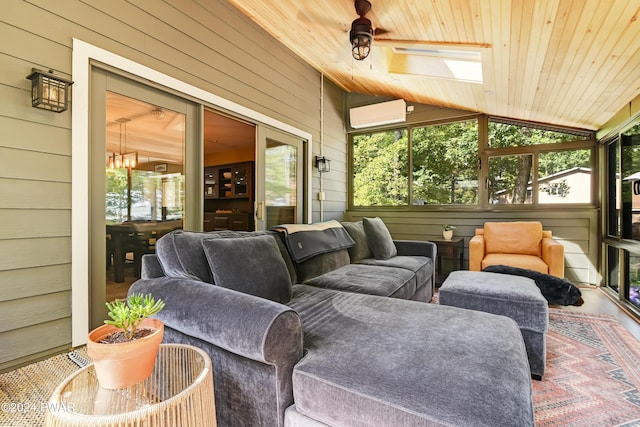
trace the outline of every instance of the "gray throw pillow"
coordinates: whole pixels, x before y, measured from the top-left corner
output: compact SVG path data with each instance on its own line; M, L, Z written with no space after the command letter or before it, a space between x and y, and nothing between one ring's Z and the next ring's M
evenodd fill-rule
M365 218L363 220L363 226L367 238L368 246L376 259L388 259L397 255L397 250L392 238L385 224L379 217L373 218Z
M222 239L208 239L201 242L216 285L282 303L287 303L291 299L292 287L290 276L277 244L273 236L265 235L258 236Z
M355 242L354 246L348 248L350 259L353 264L361 260L374 257L368 245L367 239L362 220L357 222L343 222L341 223Z

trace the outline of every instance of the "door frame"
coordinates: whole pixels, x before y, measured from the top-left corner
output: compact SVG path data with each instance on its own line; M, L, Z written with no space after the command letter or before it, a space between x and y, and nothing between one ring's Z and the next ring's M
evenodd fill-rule
M90 148L88 142L90 138L90 97L91 89L90 78L92 63L101 63L162 86L193 100L229 111L258 124L264 124L293 135L307 141L306 166L306 175L312 170L310 150L312 146L312 134L243 106L126 58L80 40L73 37L72 44L72 73L74 80L72 95L72 132L71 241L72 249L71 253L72 325L72 346L78 346L86 343L86 338L89 331L90 275L90 261L89 257L90 243ZM311 180L307 179L307 205L311 207ZM307 213L307 222L312 222L312 213L310 209Z

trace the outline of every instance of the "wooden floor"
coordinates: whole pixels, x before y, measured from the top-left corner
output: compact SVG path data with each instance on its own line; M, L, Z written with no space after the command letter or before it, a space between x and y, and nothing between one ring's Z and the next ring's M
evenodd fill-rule
M637 319L629 314L609 298L605 292L596 287L591 288L580 288L585 303L581 306L553 306L554 308L582 312L608 314L617 318L632 334L640 341L640 324Z

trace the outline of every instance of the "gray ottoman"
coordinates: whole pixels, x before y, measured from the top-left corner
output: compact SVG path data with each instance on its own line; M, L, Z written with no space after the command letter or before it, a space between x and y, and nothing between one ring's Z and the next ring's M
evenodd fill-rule
M487 272L463 271L455 271L450 274L443 284L439 291L439 304L487 312L510 317L518 324L525 342L532 378L540 380L544 373L546 361L546 334L548 327L548 303L533 280L525 277Z

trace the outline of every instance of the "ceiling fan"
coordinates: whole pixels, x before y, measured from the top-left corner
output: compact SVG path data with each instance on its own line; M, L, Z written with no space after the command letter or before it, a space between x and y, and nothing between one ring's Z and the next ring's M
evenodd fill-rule
M371 2L367 0L355 0L354 5L356 12L359 17L352 22L349 35L352 48L352 55L355 60L363 60L368 57L374 37L388 33L389 31L378 27L374 29L370 19L365 16L371 11L372 7ZM440 42L405 40L378 39L379 42L395 45L400 44L425 44L439 46L457 47L486 48L490 47L490 44L484 43L446 42L438 41Z
M368 0L355 0L354 4L356 12L359 17L352 22L350 33L350 41L352 45L352 54L354 59L359 60L364 60L369 54L374 35L386 33L386 31L379 29L374 30L371 21L364 16L371 11L372 5Z

